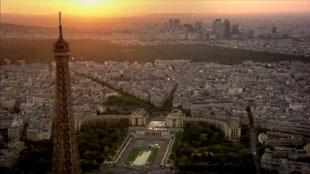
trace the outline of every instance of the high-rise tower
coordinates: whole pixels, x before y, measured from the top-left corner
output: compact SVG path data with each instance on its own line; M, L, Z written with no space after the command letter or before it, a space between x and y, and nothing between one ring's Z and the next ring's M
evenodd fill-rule
M54 49L56 65L56 109L55 114L53 118L52 133L53 137L53 174L80 174L79 160L78 149L76 139L73 114L72 109L71 87L70 82L70 75L68 62L70 54L69 44L63 39L61 19L61 14L59 11L59 37L54 45Z
M230 20L226 19L224 21L224 37L227 38L225 39L230 38L230 33L231 35L230 31L231 29Z

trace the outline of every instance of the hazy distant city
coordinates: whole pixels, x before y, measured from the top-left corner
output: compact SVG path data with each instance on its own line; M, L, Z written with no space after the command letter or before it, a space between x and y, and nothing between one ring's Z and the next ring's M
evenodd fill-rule
M198 16L190 15L174 15L174 18L167 18L163 15L159 16L154 15L147 18L127 19L120 19L118 24L105 22L105 24L91 23L90 26L84 25L80 29L74 28L69 28L68 39L86 39L109 40L113 43L124 45L150 45L173 44L192 44L196 43L209 45L258 51L296 55L310 56L309 44L310 36L310 27L309 16L300 14L291 16L283 15L277 18L266 15L263 19L255 15L246 17L233 15L216 17L218 16L202 15ZM8 23L2 24L1 37L9 39L15 38L32 39L51 39L56 37L55 29L48 27L41 27L10 24L9 22L15 20L4 20ZM14 18L14 16L7 16L8 19ZM36 21L41 21L38 16Z
M303 13L255 14L233 14L229 15L215 14L185 13L180 13L143 15L134 17L119 17L103 18L87 16L80 18L55 12L55 15L37 15L10 13L1 13L0 76L0 173L35 174L51 173L56 174L66 173L70 174L153 173L213 173L217 174L240 173L287 174L297 173L310 174L310 15L307 10ZM100 1L83 1L85 6L99 5Z

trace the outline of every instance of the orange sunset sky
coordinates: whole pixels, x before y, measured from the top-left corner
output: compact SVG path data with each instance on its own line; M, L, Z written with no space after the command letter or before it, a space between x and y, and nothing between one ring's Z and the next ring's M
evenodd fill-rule
M232 14L255 13L299 13L297 12L306 13L310 13L310 0L1 0L1 13L13 13L37 15L52 14L59 10L63 11L67 14L78 16L100 16L104 17L115 16L133 16L146 14L163 13L188 13Z

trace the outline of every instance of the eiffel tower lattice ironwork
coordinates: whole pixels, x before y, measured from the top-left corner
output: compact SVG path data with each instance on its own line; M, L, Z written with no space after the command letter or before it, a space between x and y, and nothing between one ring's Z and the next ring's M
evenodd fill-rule
M70 77L69 66L68 64L70 53L69 45L63 38L61 19L61 14L59 11L59 37L54 46L54 50L56 65L56 87L55 110L55 114L53 118L52 128L53 146L53 159L52 174L80 174L80 164L78 152L78 148L76 139L74 117L73 117L71 92Z

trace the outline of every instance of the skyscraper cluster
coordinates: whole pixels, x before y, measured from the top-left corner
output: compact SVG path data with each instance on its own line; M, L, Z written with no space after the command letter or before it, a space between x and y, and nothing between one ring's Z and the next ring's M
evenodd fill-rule
M182 29L181 28L180 20L178 19L172 19L170 18L168 22L167 24L166 22L166 29L170 31L174 31Z
M225 38L226 39L230 38L231 34L231 25L230 20L226 19L223 21L220 19L218 18L213 21L213 31L215 35L216 33L217 37L221 38Z

